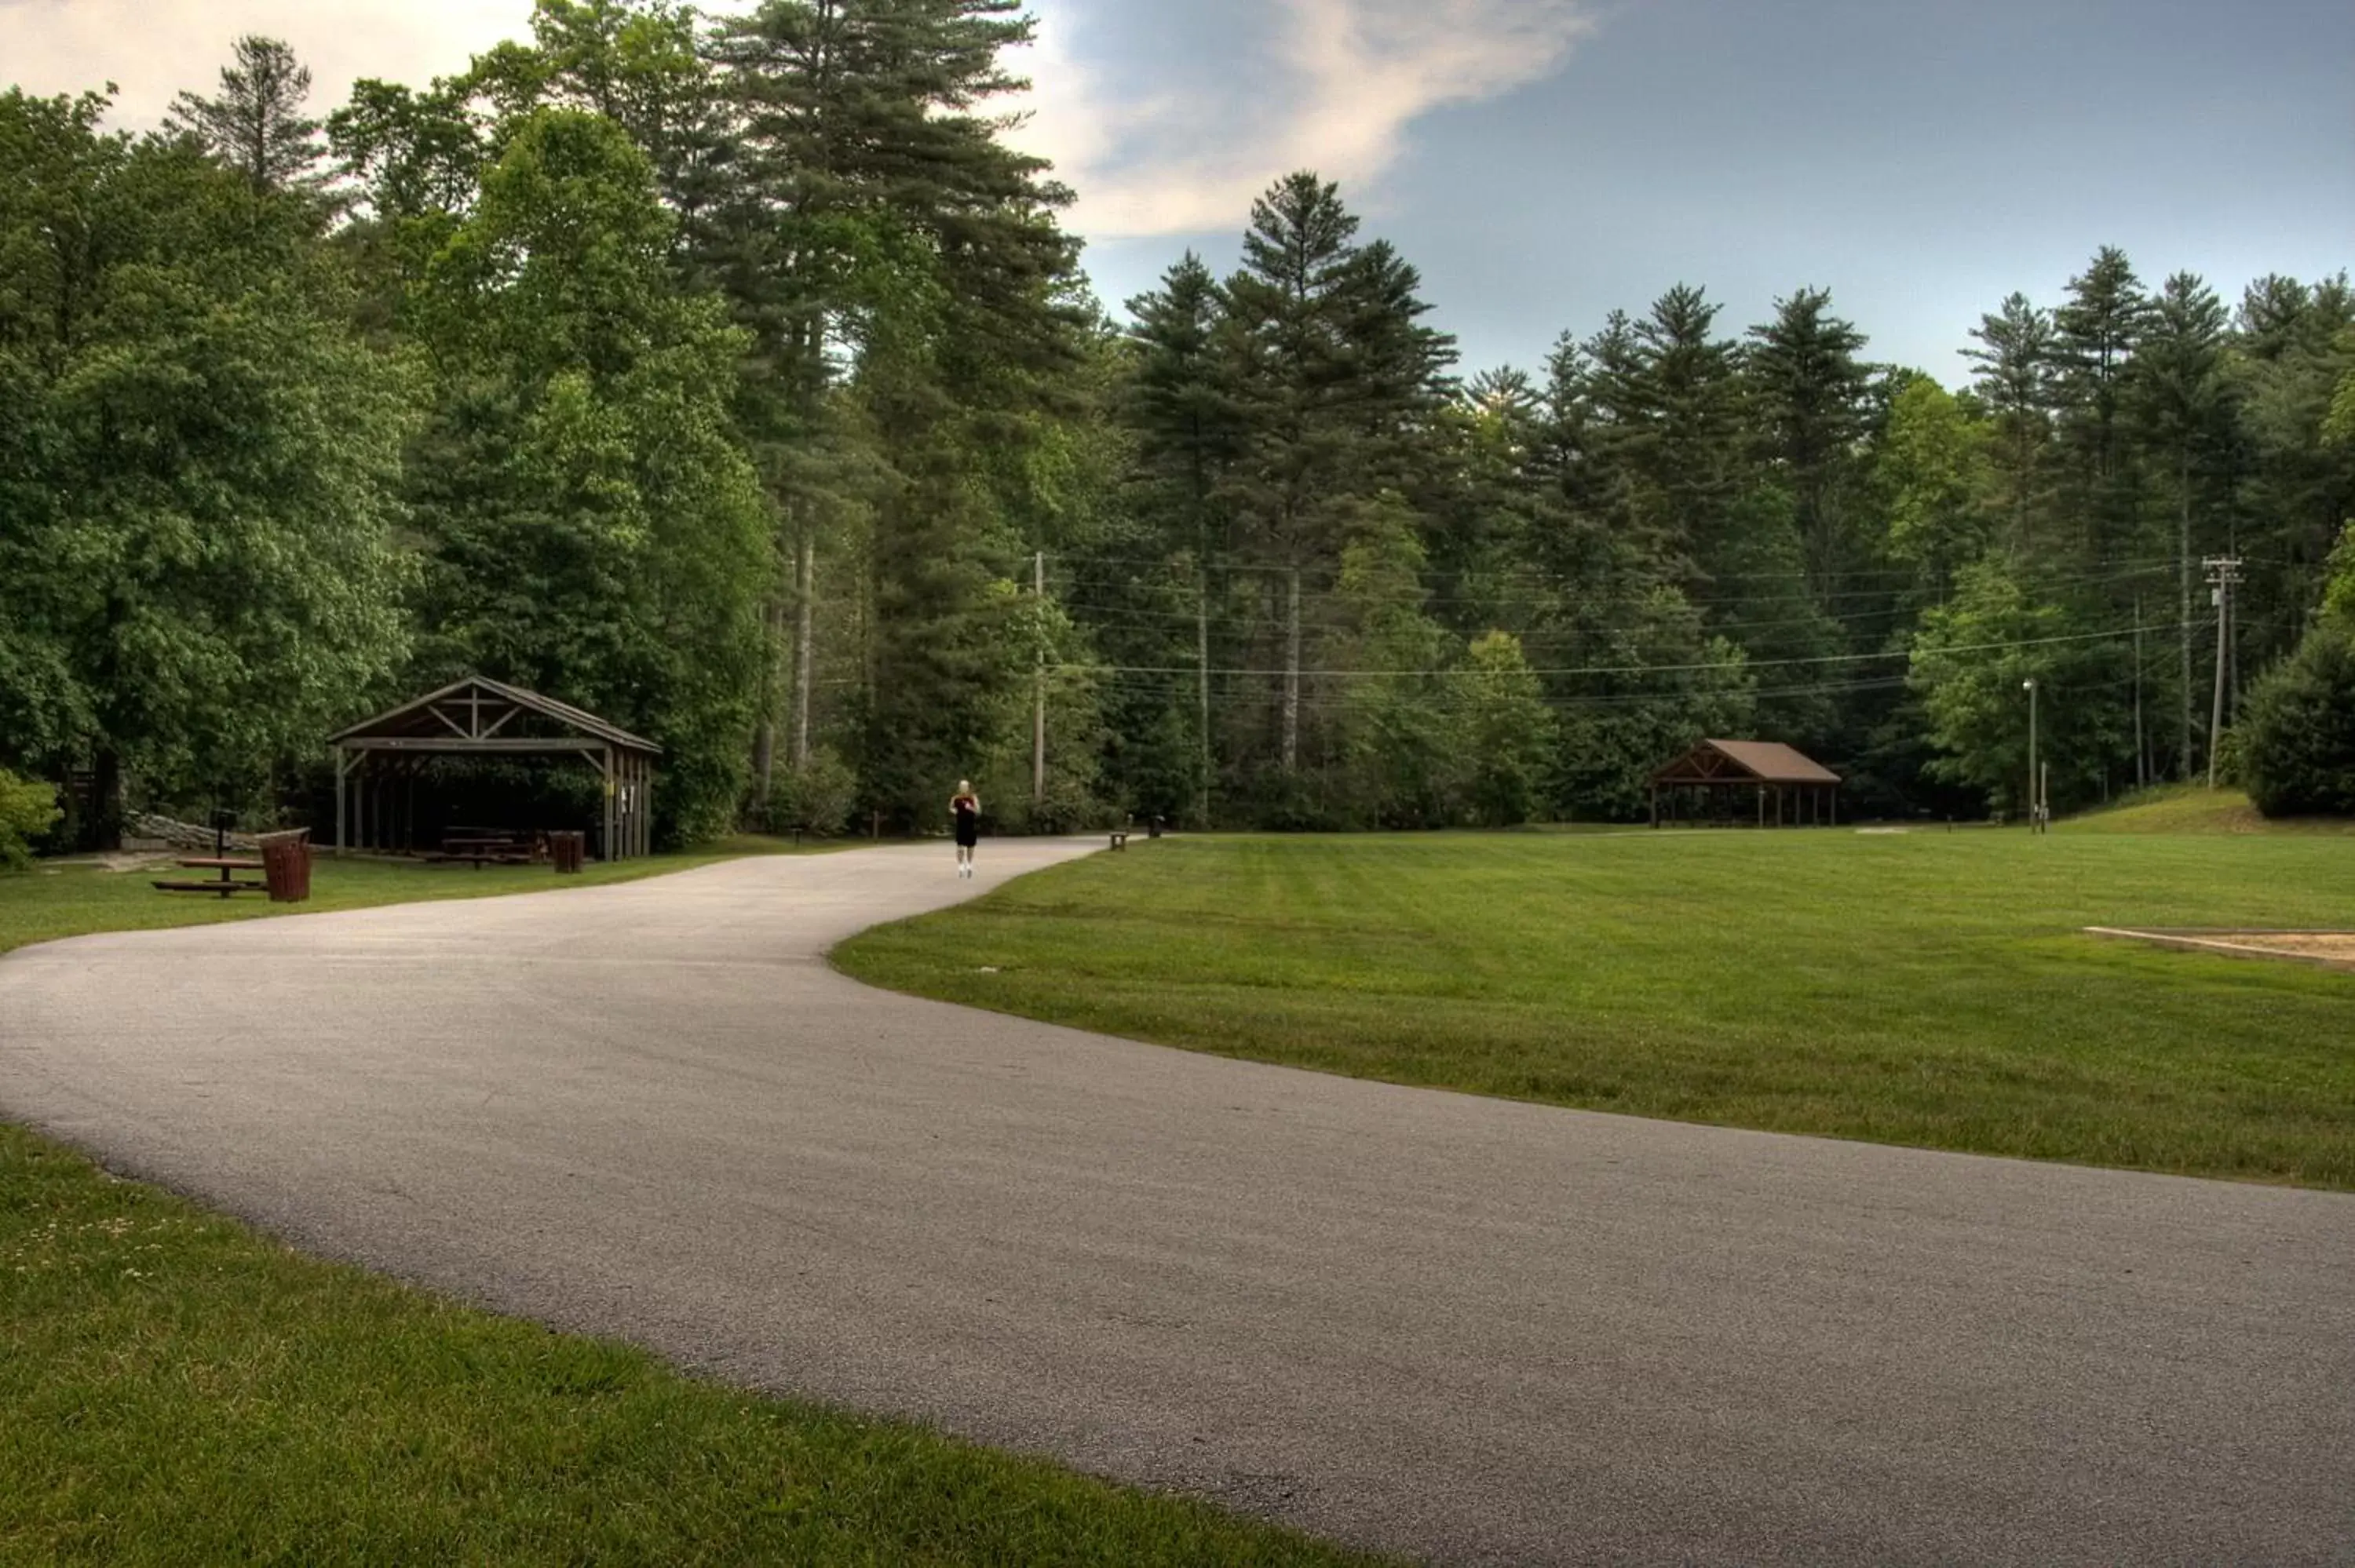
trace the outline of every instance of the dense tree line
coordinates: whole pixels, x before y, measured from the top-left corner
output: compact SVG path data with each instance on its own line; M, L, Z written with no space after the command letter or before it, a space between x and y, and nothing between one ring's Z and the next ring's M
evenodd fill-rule
M1123 810L1223 824L1401 826L1634 815L1650 768L1704 733L1785 738L1849 773L1867 810L2016 809L2027 780L2022 681L2040 683L2058 806L2206 769L2212 747L2257 782L2267 761L2209 731L2212 672L2327 779L2347 690L2325 566L2355 500L2355 298L2345 280L2259 279L2232 305L2196 276L2148 281L2105 249L2046 306L2015 293L1977 324L1968 388L1878 362L1825 291L1800 287L1745 328L1692 285L1562 338L1544 367L1462 376L1413 267L1311 173L1278 181L1252 209L1231 276L1187 255L1115 321L1087 294L1052 172L1003 140L1004 52L1030 35L1015 0L778 0L709 24L666 0L538 0L532 33L421 89L370 80L314 119L307 74L282 44L246 38L210 97L186 93L158 134L108 132L106 99L0 98L0 767L173 803L223 794L260 805L300 789L333 725L467 669L549 691L661 741L663 832L691 839L736 822L929 824L949 783L971 776L1004 826L1059 828ZM2230 644L2218 647L2202 561L2246 562Z

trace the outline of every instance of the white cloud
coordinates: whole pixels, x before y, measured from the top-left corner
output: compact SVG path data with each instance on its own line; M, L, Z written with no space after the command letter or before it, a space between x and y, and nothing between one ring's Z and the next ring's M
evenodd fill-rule
M1351 185L1356 206L1399 157L1412 122L1436 108L1487 99L1548 77L1592 25L1592 0L1263 0L1264 37L1237 36L1230 69L1207 80L1145 59L1082 58L1071 22L1088 0L1039 0L1040 40L1019 68L1037 80L1018 141L1055 161L1060 175L1081 193L1073 227L1103 239L1237 228L1255 196L1284 173L1305 166ZM352 81L363 75L416 83L462 69L476 52L527 33L532 0L0 0L0 81L48 95L118 83L118 124L153 127L181 89L211 92L235 37L253 31L285 39L314 73L312 112L322 115L346 100ZM741 10L744 0L718 0L707 11Z
M1407 129L1418 117L1442 106L1481 101L1546 78L1593 24L1588 0L1267 0L1273 36L1259 71L1236 70L1223 81L1121 96L1110 84L1110 72L1078 57L1061 14L1048 9L1028 71L1037 82L1020 142L1051 159L1081 197L1072 225L1083 234L1106 238L1222 230L1239 227L1252 199L1281 175L1303 166L1358 186L1379 180L1401 153Z
M1 81L43 95L76 92L114 81L120 89L116 122L130 128L153 127L183 88L210 93L238 37L255 32L286 40L314 75L310 111L320 116L346 101L352 81L367 76L421 84L435 75L453 74L491 44L527 33L532 0L0 0Z

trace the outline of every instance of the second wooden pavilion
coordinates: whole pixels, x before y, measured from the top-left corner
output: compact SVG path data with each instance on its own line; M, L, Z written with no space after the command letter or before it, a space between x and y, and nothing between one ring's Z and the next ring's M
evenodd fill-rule
M1838 825L1840 777L1789 746L1775 742L1706 739L1651 776L1651 810L1653 826L1683 822L1722 825L1791 826Z

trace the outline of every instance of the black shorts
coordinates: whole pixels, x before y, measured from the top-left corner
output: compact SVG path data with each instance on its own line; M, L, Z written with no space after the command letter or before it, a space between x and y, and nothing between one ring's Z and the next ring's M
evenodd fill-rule
M968 849L975 847L978 836L977 822L961 822L955 827L954 835L956 843L959 847Z

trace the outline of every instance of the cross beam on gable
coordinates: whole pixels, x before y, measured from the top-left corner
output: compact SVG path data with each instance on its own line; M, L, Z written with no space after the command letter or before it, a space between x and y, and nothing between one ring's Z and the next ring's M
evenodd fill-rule
M463 717L453 715L449 708L439 703L430 705L429 710L449 729L454 737L464 740L486 740L494 737L522 711L520 705L494 699L488 711L496 715L489 724L484 724L485 705L478 691L470 694L463 709Z

